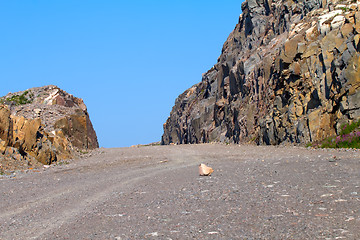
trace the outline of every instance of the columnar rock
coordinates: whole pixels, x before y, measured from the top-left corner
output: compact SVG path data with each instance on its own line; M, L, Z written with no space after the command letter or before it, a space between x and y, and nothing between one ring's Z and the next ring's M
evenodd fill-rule
M5 160L10 159L18 161L23 161L25 165L33 165L37 161L43 164L49 164L60 159L65 159L73 157L76 152L80 150L93 149L98 147L97 137L92 125L85 105L82 100L69 94L53 85L44 87L28 89L28 90L16 93L10 93L0 99L1 104L0 109L0 152Z
M236 26L223 46L222 53L214 67L204 74L201 82L193 86L178 97L168 119L164 125L162 144L177 143L197 143L218 141L235 143L244 142L254 142L259 144L304 143L321 140L338 132L341 124L360 119L360 74L359 70L360 56L360 4L353 1L341 0L343 1L309 0L291 1L247 0L242 5L242 13Z

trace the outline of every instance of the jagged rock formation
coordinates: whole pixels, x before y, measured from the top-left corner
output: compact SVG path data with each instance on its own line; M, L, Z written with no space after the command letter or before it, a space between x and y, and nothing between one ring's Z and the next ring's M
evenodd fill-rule
M0 168L5 169L10 169L34 167L39 166L39 162L42 164L50 164L55 161L74 157L77 151L82 150L98 148L98 143L96 134L91 122L85 105L82 99L77 98L52 85L43 87L30 89L16 93L10 93L0 99L0 141Z
M273 1L269 0L247 0L242 5L242 13L236 26L225 43L217 64L203 76L202 81L186 91L178 97L168 120L164 125L162 144L177 143L195 143L219 141L236 143L253 141L259 144L301 143L321 140L338 132L341 124L353 121L360 117L360 44L360 4L355 1L305 0L292 1L288 0Z

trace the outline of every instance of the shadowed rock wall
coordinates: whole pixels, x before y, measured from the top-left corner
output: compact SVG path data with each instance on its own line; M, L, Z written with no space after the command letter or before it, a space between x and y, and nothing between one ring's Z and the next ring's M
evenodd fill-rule
M360 74L359 70L360 52L360 5L349 1L287 1L247 0L242 5L242 13L234 30L229 36L222 49L222 53L214 67L204 74L201 82L193 86L178 97L168 119L164 125L164 133L162 137L162 144L178 143L227 142L235 143L246 142L254 142L259 144L304 143L321 140L338 132L341 124L350 122L360 117Z

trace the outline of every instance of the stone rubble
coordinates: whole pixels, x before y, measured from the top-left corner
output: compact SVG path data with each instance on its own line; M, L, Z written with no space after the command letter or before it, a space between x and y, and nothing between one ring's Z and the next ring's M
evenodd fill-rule
M200 164L199 167L199 175L202 176L209 176L215 171L210 167L209 167L204 164Z

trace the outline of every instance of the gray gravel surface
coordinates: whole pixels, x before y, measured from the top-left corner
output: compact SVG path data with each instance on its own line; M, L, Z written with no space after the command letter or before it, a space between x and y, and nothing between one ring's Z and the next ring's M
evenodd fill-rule
M157 146L111 149L100 149L79 160L37 171L16 174L14 178L0 177L0 239L360 239L360 152L356 150L318 150L296 147L246 146L211 144L199 145ZM201 162L213 167L215 171L210 177L199 177L198 166Z

